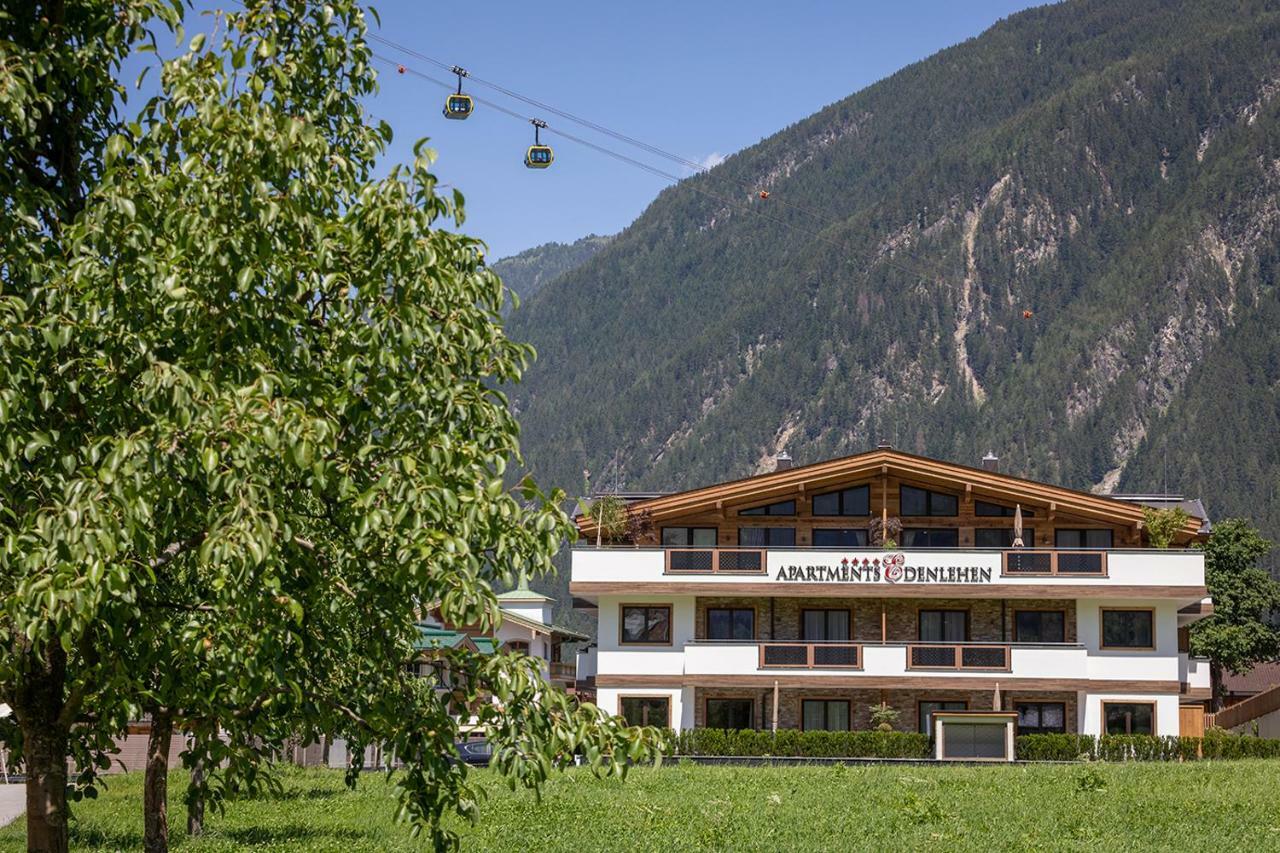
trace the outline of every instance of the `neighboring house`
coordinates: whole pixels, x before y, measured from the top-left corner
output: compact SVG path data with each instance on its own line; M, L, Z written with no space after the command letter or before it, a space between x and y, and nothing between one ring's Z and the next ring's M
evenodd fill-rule
M1002 475L993 455L974 468L881 448L871 452L801 467L782 462L774 472L627 503L653 521L653 534L627 548L574 547L570 590L576 602L599 609L594 681L600 707L634 722L675 727L868 729L872 705L887 704L900 711L899 727L933 733L933 713L1015 711L1018 731L1178 735L1201 726L1209 688L1209 663L1189 656L1179 630L1211 613L1201 552L1190 548L1209 528L1199 503L1145 495L1128 501ZM1196 511L1168 550L1145 548L1141 503L1173 502ZM902 524L891 549L871 547L877 526ZM583 543L594 543L597 534L589 518L577 518ZM1012 547L1020 512L1024 547Z
M1280 662L1258 663L1246 673L1238 675L1228 672L1224 674L1225 699L1224 706L1230 706L1251 698L1272 688L1280 685Z

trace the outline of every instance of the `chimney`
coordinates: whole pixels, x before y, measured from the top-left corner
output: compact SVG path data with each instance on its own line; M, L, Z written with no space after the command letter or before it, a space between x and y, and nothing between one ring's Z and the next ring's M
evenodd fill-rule
M884 450L892 450L892 445L887 438L882 438L878 444L877 449Z
M999 457L989 451L981 460L981 466L984 470L995 473L999 472Z
M792 458L785 450L778 453L775 457L775 464L774 471L784 471L792 468Z

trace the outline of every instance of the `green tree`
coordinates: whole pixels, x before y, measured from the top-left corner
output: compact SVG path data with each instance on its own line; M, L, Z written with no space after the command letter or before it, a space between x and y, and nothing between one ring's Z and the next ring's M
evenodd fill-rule
M505 488L507 465L519 458L518 427L498 387L518 381L533 352L505 337L499 321L506 290L483 264L479 241L439 228L441 219L462 220L462 196L440 197L422 143L410 164L373 175L392 133L367 122L359 100L375 89L362 9L353 2L249 2L163 67L161 90L133 121L120 118L119 64L149 41L149 26L179 24L179 3L48 0L30 14L0 14L0 265L0 420L6 429L0 456L0 697L15 708L14 744L26 763L28 845L31 850L67 850L67 765L76 767L75 795L94 795L95 774L128 719L148 710L197 731L189 763L246 755L201 784L211 793L289 730L304 739L326 731L381 745L409 770L398 776L404 817L430 830L437 847L457 842L439 823L450 810L474 819L478 797L452 756L458 715L475 713L495 743L497 768L533 787L578 753L609 773L652 754L658 739L547 687L527 657L455 655L450 686L408 676L418 607L430 602L449 621L490 627L500 616L492 589L521 573L541 574L572 527L556 502L527 481ZM164 848L163 802L148 802L147 846ZM220 728L233 735L228 746L210 735Z
M1280 585L1259 564L1260 559L1271 550L1271 543L1260 535L1248 521L1241 519L1228 519L1215 524L1207 542L1202 546L1205 553L1206 583L1214 605L1213 615L1193 625L1191 632L1191 653L1210 658L1214 708L1220 707L1224 696L1223 678L1224 672L1245 673L1256 663L1273 659L1280 655L1280 633L1269 619L1280 606Z
M1180 507L1157 509L1150 507L1143 507L1142 511L1148 544L1153 548L1164 549L1168 548L1182 529L1189 517L1188 513Z

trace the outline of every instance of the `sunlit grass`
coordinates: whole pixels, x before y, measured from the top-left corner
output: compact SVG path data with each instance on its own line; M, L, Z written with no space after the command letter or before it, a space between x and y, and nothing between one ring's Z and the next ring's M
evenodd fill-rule
M479 827L460 826L465 850L778 850L917 849L929 846L949 850L1169 850L1280 849L1280 763L1259 761L1184 764L960 766L885 765L781 768L669 766L633 771L626 782L599 779L577 770L547 785L540 804L530 791L512 792L495 776L481 770L477 777L490 794ZM173 847L180 850L383 851L426 849L425 842L411 839L405 826L395 824L393 791L381 776L367 775L354 793L344 788L340 771L287 771L283 796L230 803L225 816L210 815L204 838L186 838L181 801L183 775L175 774L172 787ZM101 800L76 806L74 850L136 850L141 844L141 776L114 777ZM21 822L0 832L0 850L22 849Z

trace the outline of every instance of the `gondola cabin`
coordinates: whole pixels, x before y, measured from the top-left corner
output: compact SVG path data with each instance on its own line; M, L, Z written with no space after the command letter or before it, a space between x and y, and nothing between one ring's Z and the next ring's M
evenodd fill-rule
M528 168L541 169L549 168L555 158L551 147L538 144L529 147L526 154L525 164Z
M473 100L468 94L452 94L446 100L443 112L445 119L464 120L470 116L474 108Z

